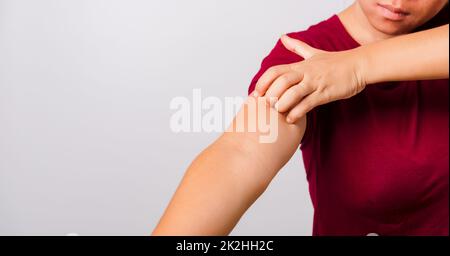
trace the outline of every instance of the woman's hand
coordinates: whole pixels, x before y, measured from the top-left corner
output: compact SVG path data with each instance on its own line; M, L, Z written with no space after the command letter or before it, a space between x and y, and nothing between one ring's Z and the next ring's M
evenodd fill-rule
M337 52L329 52L313 48L305 43L291 38L285 35L281 39L284 46L289 50L304 58L306 60L296 63L272 67L259 79L255 89L255 95L261 96L265 96L269 99L277 98L278 102L270 101L280 113L288 112L287 119L287 123L293 123L317 106L334 101L351 97L362 91L366 85L362 70L362 57L356 53L357 50L352 50Z

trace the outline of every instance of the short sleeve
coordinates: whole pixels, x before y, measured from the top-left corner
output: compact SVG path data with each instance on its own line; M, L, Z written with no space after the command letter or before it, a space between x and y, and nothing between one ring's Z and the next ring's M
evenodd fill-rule
M248 93L249 95L254 91L256 84L262 75L271 67L280 65L289 64L302 61L304 59L296 54L295 54L285 48L279 39L275 46L269 54L269 55L264 58L261 64L260 69L251 81L250 85L248 88ZM310 135L313 130L315 125L314 123L316 118L313 115L314 109L307 114L307 126L301 143L302 147L306 144L309 139ZM291 33L287 35L293 38L300 40L306 43L311 44L310 40L309 40L300 32L297 33Z
M303 60L303 58L291 52L285 48L279 39L275 46L271 51L268 56L265 57L262 62L259 70L252 80L248 89L249 96L254 90L257 82L262 75L271 67L285 64L289 64L301 61ZM301 40L295 33L288 35L292 37Z

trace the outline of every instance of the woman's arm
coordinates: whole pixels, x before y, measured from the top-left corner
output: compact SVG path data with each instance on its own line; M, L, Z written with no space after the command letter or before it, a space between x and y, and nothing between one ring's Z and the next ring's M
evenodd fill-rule
M306 59L300 62L271 68L259 79L255 89L258 95L264 95L278 98L277 108L281 113L290 112L287 116L289 122L294 122L317 106L338 100L349 98L362 91L367 85L381 82L394 81L441 79L449 78L449 24L440 27L423 31L400 36L370 44L346 51L336 52L328 52L314 48L298 40L283 36L282 41L286 48Z
M260 143L260 139L264 132L250 132L248 128L243 131L235 131L231 128L197 157L188 169L169 205L152 235L225 235L229 234L243 214L264 191L277 173L282 168L295 152L298 147L306 127L306 118L302 118L296 124L287 124L284 117L275 110L269 107L264 100L258 100L256 108L245 104L234 120L232 127L243 121L246 127L257 126L256 122L269 113L274 116L276 121L271 123L270 129L276 129L277 138L271 143Z
M366 84L370 84L388 81L422 80L443 79L449 77L449 24L443 26L423 31L400 36L377 43L369 44L356 49L356 54L360 54L362 62L361 67L362 76Z

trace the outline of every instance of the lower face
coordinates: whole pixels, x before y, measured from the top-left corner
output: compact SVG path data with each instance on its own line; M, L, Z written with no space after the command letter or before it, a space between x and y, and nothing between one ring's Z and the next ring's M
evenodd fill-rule
M397 35L407 33L424 24L438 13L448 2L448 0L358 0L357 2L373 27L379 31L391 35Z

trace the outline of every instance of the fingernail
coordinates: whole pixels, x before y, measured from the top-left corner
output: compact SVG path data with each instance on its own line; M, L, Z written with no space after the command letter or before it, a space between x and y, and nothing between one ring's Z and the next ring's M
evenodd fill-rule
M287 116L286 121L291 124L292 122L292 120L289 116L288 118Z
M277 101L274 106L275 110L279 111L278 110L279 104Z
M256 98L257 97L259 97L259 93L256 91L254 91L252 95L252 96Z

